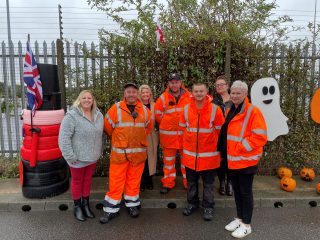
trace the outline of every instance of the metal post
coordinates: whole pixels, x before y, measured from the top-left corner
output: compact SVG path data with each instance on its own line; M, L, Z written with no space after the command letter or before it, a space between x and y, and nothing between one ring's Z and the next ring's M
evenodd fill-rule
M57 39L57 56L58 70L59 80L59 84L61 95L61 104L62 108L66 111L67 110L66 105L66 97L65 78L65 74L64 55L63 46L63 42L61 39Z
M59 19L59 28L60 36L60 40L63 40L63 33L62 29L63 31L63 27L62 24L63 26L62 17L62 8L60 4L58 5Z
M9 0L6 0L7 16L7 23L8 39L8 44L10 44L11 40L11 33L10 18L9 4Z

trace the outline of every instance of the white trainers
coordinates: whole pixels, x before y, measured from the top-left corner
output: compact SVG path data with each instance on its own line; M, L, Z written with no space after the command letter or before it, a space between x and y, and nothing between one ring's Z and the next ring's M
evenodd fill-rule
M234 218L234 220L232 221L227 225L225 227L226 230L229 231L233 232L234 231L238 228L240 227L241 221L239 218Z
M242 238L248 235L252 232L250 224L247 228L247 226L244 226L246 225L242 223L241 222L240 227L238 227L234 232L233 231L231 235L236 238Z

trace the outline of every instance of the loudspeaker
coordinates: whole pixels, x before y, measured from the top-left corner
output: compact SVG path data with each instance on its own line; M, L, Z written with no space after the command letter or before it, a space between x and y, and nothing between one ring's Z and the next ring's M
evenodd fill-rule
M57 65L49 64L38 64L38 67L42 84L43 95L53 95L51 94L55 92L55 93L60 92L59 86L58 67Z

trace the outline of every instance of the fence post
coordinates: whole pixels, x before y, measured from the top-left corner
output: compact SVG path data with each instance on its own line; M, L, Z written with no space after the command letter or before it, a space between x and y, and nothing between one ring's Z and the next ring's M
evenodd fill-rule
M19 133L20 129L19 122L18 109L16 89L16 85L15 66L14 45L12 41L10 41L9 46L9 50L10 56L9 61L10 65L10 69L11 87L11 94L14 110L13 108L14 116L15 129L16 141L16 150L19 151L20 147L20 135ZM9 115L10 119L12 118Z
M83 52L82 50L83 55L84 69L84 73L85 87L88 88L88 71L87 60L88 52L86 42L83 42Z
M67 71L68 85L68 89L70 93L72 90L72 83L71 79L72 81L71 65L70 47L70 44L67 40L66 44L67 60L67 66L68 66Z
M2 45L2 49L3 67L4 87L5 93L5 105L6 125L8 137L9 155L11 157L13 156L12 139L11 123L10 118L10 110L9 97L9 93L8 88L9 90L8 81L7 65L6 54L6 46L3 40Z
M76 41L74 45L75 47L75 59L76 75L76 84L77 94L81 93L80 92L80 81L79 77L80 79L79 72L79 47L77 41Z
M21 108L23 109L25 106L25 90L23 78L23 62L22 49L22 45L20 41L18 43L19 64L19 71L21 91Z
M96 56L95 45L92 41L91 46L91 69L92 75L93 87L97 86L96 85L96 65L95 60Z
M47 52L47 45L45 40L43 43L43 51L44 63L47 64L48 63Z
M63 45L63 41L59 39L57 39L57 60L58 70L59 80L59 84L61 95L61 103L62 107L66 112L66 96L65 79L65 75L64 54Z

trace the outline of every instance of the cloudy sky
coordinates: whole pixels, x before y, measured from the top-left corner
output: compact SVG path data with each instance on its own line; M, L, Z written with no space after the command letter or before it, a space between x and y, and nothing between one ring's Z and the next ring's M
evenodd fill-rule
M49 42L59 38L58 4L62 5L63 13L63 26L64 38L73 41L84 42L98 41L97 33L99 28L105 28L111 30L116 29L116 25L106 18L105 14L90 8L85 0L52 0L48 1L42 0L9 0L10 9L11 29L12 38L14 42L20 41L25 41L28 32L31 34L31 40L37 40L42 43L45 40ZM309 22L313 22L315 0L277 0L278 8L274 12L275 16L287 14L294 19L293 25L306 27ZM6 0L0 0L0 41L7 42L8 38L7 29ZM304 38L311 35L309 32L303 31L291 33L291 38ZM318 11L320 10L320 0L317 6ZM320 19L320 12L317 13L317 19ZM128 15L128 18L133 18L133 15Z

